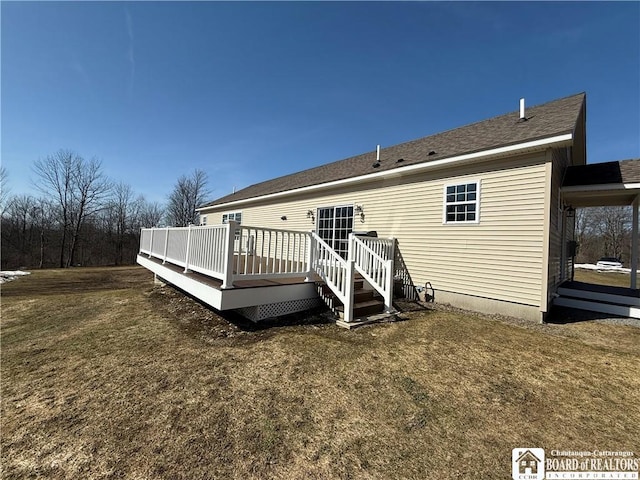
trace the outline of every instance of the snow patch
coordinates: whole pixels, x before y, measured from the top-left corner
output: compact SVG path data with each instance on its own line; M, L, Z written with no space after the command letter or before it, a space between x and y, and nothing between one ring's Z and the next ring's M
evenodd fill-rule
M623 273L631 273L631 268L615 267L599 267L594 264L575 264L574 267L578 269L593 270L600 272Z
M19 277L22 276L28 275L31 273L29 272L21 271L17 270L19 271L0 271L0 284L6 283L6 282L14 280Z

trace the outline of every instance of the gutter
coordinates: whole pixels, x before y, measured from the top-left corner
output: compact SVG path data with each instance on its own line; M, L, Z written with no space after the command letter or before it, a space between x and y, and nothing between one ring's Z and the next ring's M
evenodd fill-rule
M552 147L568 146L572 144L573 138L572 132L533 141L467 154L460 155L424 163L416 164L384 171L329 182L250 198L197 208L196 211L200 211L236 206L249 203L316 191L352 184L365 183L379 179L392 178L429 170L456 164L462 164L473 161L490 159L505 156L509 154L528 153Z

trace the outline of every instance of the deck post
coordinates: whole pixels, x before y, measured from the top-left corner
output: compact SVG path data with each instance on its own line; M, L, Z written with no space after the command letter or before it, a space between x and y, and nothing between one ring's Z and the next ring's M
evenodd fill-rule
M397 239L394 237L390 237L389 240L391 241L391 245L389 250L389 258L392 262L392 266L393 276L395 276L395 259L396 245Z
M150 238L150 242L148 258L152 258L153 250L153 234L155 229L152 226L151 231Z
M305 280L305 282L309 282L313 281L314 277L315 252L316 248L315 247L315 239L312 231L307 235L308 241L308 249L306 261L307 261L307 270Z
M347 261L349 262L353 262L354 260L354 235L351 231L348 236L348 242Z
M638 252L638 233L639 221L638 217L639 211L640 195L637 195L633 203L632 232L631 270L630 283L630 289L637 289Z
M166 230L165 241L164 251L163 260L162 264L166 264L167 256L168 242L169 234L170 230L168 226L164 229Z
M188 230L186 247L185 262L185 266L184 273L190 273L189 266L190 248L192 224L188 224Z
M384 300L384 304L385 312L389 313L393 311L393 307L392 303L393 299L394 277L394 261L390 259L386 261L386 269L388 273L386 277L385 293Z
M225 251L223 269L224 279L221 288L226 289L233 288L233 274L235 231L237 226L237 222L231 220L227 223L227 227L225 233L225 244L224 242Z
M345 291L344 314L344 321L348 323L353 321L354 299L354 267L355 261L348 261L347 265L345 283Z

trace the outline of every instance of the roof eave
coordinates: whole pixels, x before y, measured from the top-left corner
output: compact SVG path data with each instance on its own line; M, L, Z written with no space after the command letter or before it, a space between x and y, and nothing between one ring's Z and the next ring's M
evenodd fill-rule
M441 159L359 176L313 185L285 191L207 206L196 209L198 212L222 208L233 207L250 203L304 193L323 190L351 184L358 184L365 183L379 179L392 178L434 169L445 168L454 164L458 165L473 161L481 161L499 158L514 154L521 154L532 153L554 147L570 146L574 140L572 132L516 144Z

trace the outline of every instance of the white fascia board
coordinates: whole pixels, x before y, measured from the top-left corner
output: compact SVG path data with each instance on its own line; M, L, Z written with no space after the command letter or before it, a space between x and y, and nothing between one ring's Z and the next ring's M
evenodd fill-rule
M585 185L581 185L562 187L560 191L564 193L581 192L610 191L621 190L621 191L630 190L636 190L640 189L640 183L632 183L622 184L618 183L616 184L607 184Z
M213 209L224 208L297 194L332 188L350 184L364 183L381 178L391 178L451 165L469 161L486 159L496 156L503 156L507 154L525 153L554 146L570 145L573 138L572 133L560 135L523 143L467 154L407 166L335 181L259 196L196 209L198 211Z

